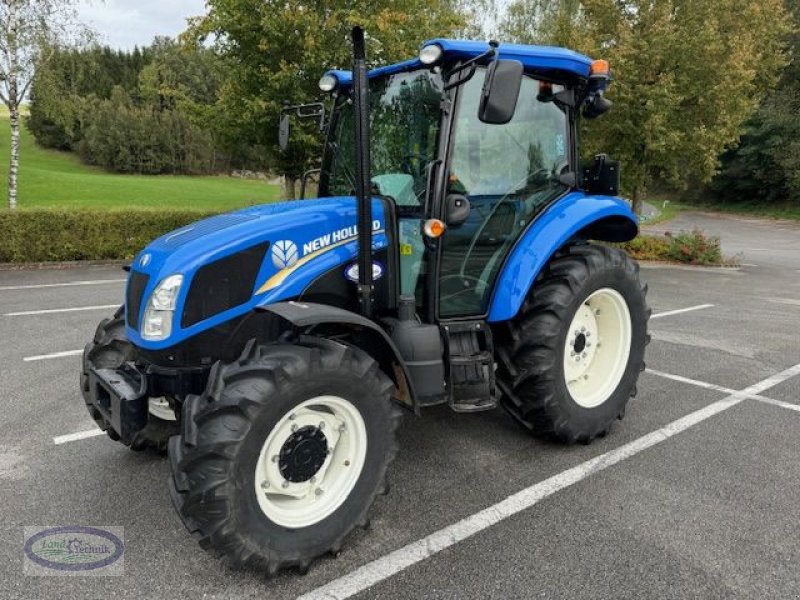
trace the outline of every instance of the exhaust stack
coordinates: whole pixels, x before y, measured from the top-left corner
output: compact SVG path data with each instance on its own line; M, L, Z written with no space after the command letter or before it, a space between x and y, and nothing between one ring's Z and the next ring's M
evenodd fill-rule
M359 271L358 292L361 314L368 318L372 319L374 289L372 255L372 209L370 159L370 133L367 66L364 30L360 27L354 27L352 31L353 53L353 85L355 121L356 182L357 220L359 249L358 254L358 265Z

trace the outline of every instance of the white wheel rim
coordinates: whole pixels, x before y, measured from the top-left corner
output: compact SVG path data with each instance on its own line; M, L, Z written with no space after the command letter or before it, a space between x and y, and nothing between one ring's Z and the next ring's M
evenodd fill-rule
M629 308L623 296L616 290L609 288L602 288L591 294L579 307L569 327L564 352L564 370L567 386L572 399L582 408L595 408L606 402L618 387L627 367L632 337L632 328Z
M255 491L261 510L273 523L290 528L303 528L322 521L340 507L353 490L363 470L367 449L367 435L365 423L359 411L351 402L336 396L319 396L301 403L281 418L266 438L259 455L255 471ZM293 441L297 439L296 435L316 436L313 448L319 453L319 434L323 434L327 452L322 464L308 480L290 482L285 475L296 475L289 459L292 455L281 455L282 450L298 450Z
M169 421L175 421L177 420L174 409L170 405L167 399L163 397L158 398L148 398L148 409L150 414L162 420Z

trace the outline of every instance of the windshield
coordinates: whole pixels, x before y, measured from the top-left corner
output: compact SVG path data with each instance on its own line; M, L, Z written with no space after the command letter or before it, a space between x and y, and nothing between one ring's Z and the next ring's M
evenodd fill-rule
M371 175L381 194L392 196L399 207L419 208L425 201L428 167L435 158L440 124L440 104L442 92L441 76L426 70L394 74L390 76L370 79L371 155ZM354 116L350 99L342 98L338 106L339 115L331 138L329 151L331 155L329 189L330 195L353 195L355 186Z

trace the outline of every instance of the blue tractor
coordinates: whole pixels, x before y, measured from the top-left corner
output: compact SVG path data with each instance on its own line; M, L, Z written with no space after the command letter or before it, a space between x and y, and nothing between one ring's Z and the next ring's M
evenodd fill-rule
M385 490L386 468L397 452L396 431L402 414L444 404L459 412L480 412L500 406L536 436L571 443L589 443L622 418L644 364L649 312L637 265L618 249L600 242L624 242L637 236L638 224L627 203L616 197L620 165L601 154L585 169L579 164L578 117L595 118L611 107L604 94L610 79L608 65L566 49L439 39L427 42L412 60L367 71L362 30L353 31L353 70L326 72L319 87L330 96L330 109L318 104L287 108L280 125L280 142L288 142L290 113L321 118L326 135L317 198L253 207L199 221L156 239L131 264L124 307L101 323L84 353L80 384L90 415L109 436L135 449L168 450L171 498L185 524L203 546L235 565L251 565L270 573L290 566L304 571L317 556L338 550L355 526L365 526L373 499Z

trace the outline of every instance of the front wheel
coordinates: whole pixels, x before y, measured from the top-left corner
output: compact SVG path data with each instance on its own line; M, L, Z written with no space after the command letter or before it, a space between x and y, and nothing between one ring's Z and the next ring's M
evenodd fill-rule
M620 250L601 246L579 245L568 248L553 259L534 285L519 315L498 332L499 361L498 380L503 392L502 406L519 422L538 436L571 443L588 442L606 433L615 419L623 417L629 398L635 394L639 374L644 368L644 352L649 339L646 328L651 313L646 303L647 285L640 282L638 265Z
M368 509L383 488L386 469L396 452L395 432L401 413L390 400L393 383L363 351L329 340L302 336L295 344L248 345L239 361L214 367L205 394L189 397L183 406L182 433L170 440L171 491L173 502L188 529L199 539L202 546L224 557L232 565L257 567L271 574L284 567L306 569L315 557L340 550L344 538L358 525L366 526Z

